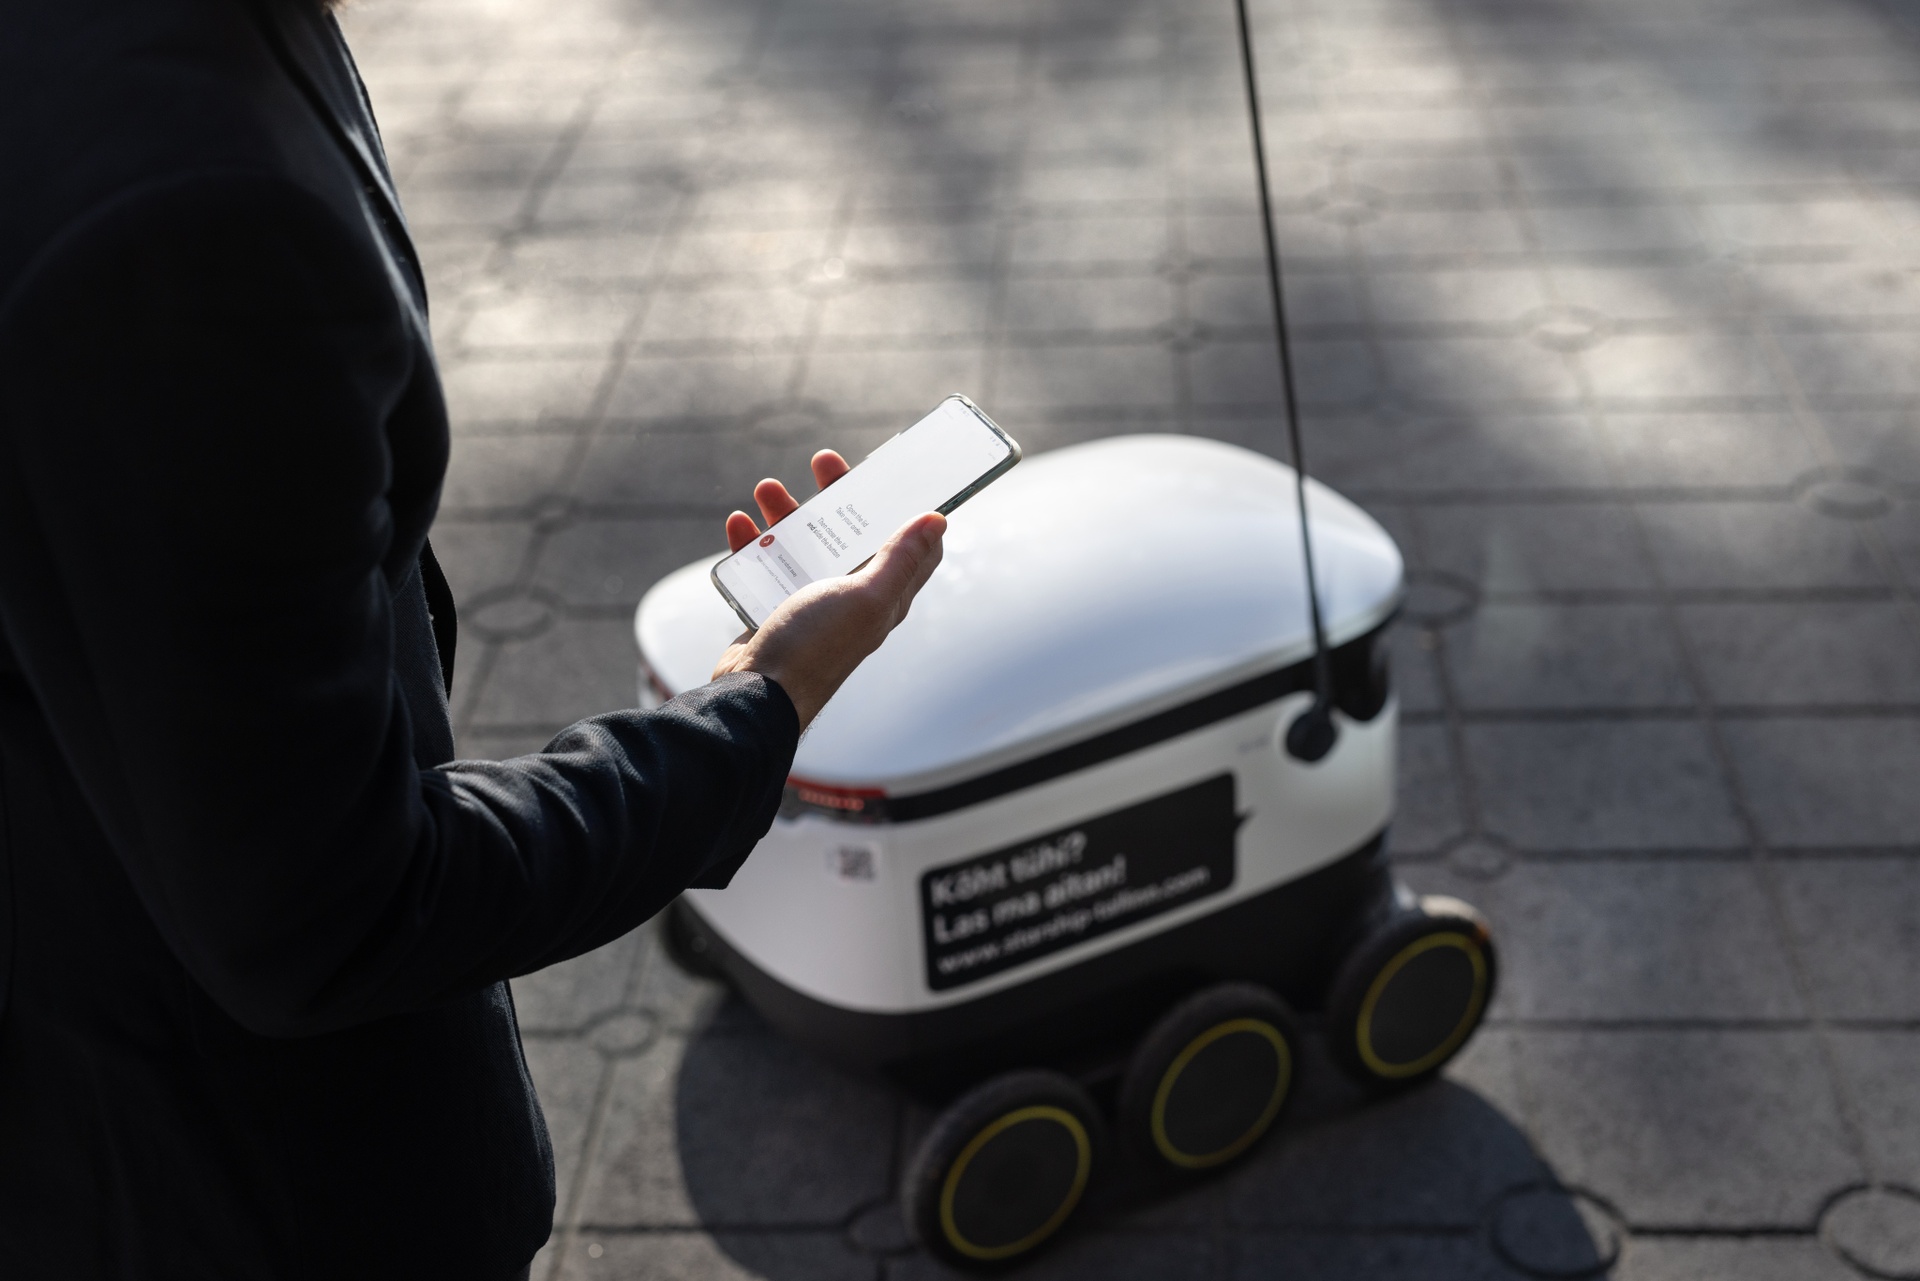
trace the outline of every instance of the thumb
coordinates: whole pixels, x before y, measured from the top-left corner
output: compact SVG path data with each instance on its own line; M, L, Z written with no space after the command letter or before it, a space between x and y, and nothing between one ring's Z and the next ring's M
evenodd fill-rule
M926 582L942 558L946 517L937 513L927 513L909 521L898 530L875 555L865 572L871 585L886 596L910 600Z

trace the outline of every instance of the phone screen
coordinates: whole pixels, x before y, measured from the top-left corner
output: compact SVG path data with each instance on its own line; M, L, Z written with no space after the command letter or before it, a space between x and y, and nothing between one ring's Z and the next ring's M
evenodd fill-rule
M813 581L857 570L908 519L928 511L948 512L1019 461L1019 446L962 396L949 397L923 419L886 441L851 471L762 534L758 540L715 565L712 577L717 587L752 628L758 627L788 596Z

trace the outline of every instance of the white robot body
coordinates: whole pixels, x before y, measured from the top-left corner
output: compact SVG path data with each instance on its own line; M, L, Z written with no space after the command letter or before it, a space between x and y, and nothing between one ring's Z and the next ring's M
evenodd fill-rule
M1035 983L1072 1000L1073 976L1162 936L1203 937L1208 919L1274 894L1339 862L1376 854L1393 809L1396 708L1385 686L1383 631L1402 597L1403 561L1384 529L1337 493L1310 482L1308 504L1325 627L1342 682L1334 750L1313 764L1291 758L1281 745L1288 725L1313 701L1313 647L1292 470L1241 448L1184 436L1127 436L1033 456L954 514L944 560L905 621L820 715L799 748L781 816L727 889L691 891L685 901L731 959L730 974L775 1022L851 1062L936 1049L998 1020L995 1009L1045 1014L1011 995ZM709 558L667 576L642 599L636 618L644 701L701 685L740 624L708 582ZM887 1020L919 1019L904 1041L866 1033Z

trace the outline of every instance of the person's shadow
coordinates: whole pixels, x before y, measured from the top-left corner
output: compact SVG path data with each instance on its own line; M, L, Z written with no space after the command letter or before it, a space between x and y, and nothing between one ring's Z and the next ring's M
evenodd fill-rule
M1482 1032L1449 1078L1385 1099L1370 1098L1338 1075L1309 1036L1298 1091L1278 1129L1251 1158L1196 1184L1170 1183L1112 1145L1106 1168L1060 1241L1014 1272L1031 1277L1168 1278L1200 1277L1462 1281L1521 1276L1590 1277L1608 1272L1620 1247L1618 1224L1594 1199L1564 1188L1492 1095L1504 1093L1506 1047L1497 1032ZM679 1162L691 1204L722 1250L751 1274L777 1281L815 1281L823 1277L912 1278L950 1275L906 1238L893 1203L896 1172L933 1115L885 1087L839 1072L779 1038L735 998L688 1043L675 1094Z

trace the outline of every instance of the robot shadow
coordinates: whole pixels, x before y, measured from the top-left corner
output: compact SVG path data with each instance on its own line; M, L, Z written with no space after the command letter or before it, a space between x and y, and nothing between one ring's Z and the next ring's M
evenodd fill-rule
M1057 1243L1013 1272L1032 1277L1414 1278L1437 1281L1533 1276L1593 1277L1607 1272L1619 1247L1616 1226L1594 1199L1564 1188L1512 1118L1510 1047L1496 1030L1484 1030L1443 1079L1389 1098L1372 1097L1347 1081L1308 1039L1295 1096L1279 1127L1252 1155L1200 1181L1168 1180L1114 1137L1086 1200ZM885 1085L847 1075L780 1039L737 999L728 999L687 1043L673 1094L680 1173L692 1210L723 1252L747 1274L782 1281L845 1277L901 1279L955 1275L909 1241L893 1200L899 1171L935 1114Z

